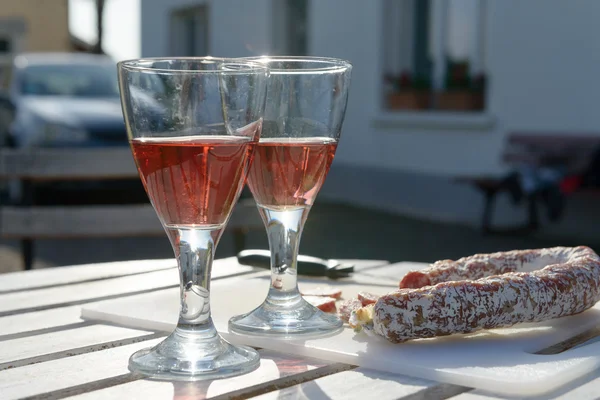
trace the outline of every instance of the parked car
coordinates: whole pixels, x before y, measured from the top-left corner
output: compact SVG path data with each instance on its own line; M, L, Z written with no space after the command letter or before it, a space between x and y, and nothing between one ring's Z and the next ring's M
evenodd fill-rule
M15 112L14 118L7 130L15 147L21 148L26 147L105 146L127 145L127 137L120 104L115 62L109 56L80 53L30 53L17 56L14 61L9 97L14 106Z
M0 103L0 108L10 109L13 117L0 119L0 132L7 132L8 145L18 148L47 147L79 147L128 146L128 141L120 103L116 64L109 56L81 53L26 53L17 56L13 61L12 76L7 99ZM73 198L72 191L85 191L100 202L124 201L138 201L145 198L139 181L133 182L113 182L78 183L69 185L38 187L50 198L60 197ZM21 185L11 185L11 198L16 202L21 195ZM82 199L85 193L78 193L77 197Z

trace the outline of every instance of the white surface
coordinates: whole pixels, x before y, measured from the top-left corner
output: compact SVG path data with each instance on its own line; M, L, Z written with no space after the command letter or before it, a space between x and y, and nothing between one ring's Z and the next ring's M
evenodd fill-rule
M213 282L211 298L215 324L224 337L234 342L295 354L322 358L333 361L471 387L482 388L504 394L533 395L551 391L596 369L600 364L600 343L595 343L555 355L535 355L531 353L573 336L600 323L600 306L583 314L545 323L525 325L509 329L489 331L463 336L415 341L396 345L387 342L382 338L356 334L348 328L334 337L302 341L281 341L256 337L234 335L226 331L229 317L250 310L262 301L268 287L268 278L251 279L235 278L231 280ZM159 292L104 302L82 308L82 317L107 321L141 329L171 330L177 318L178 308L178 290L167 290ZM394 287L374 287L329 282L343 287L343 297L350 297L361 289L383 294ZM322 284L304 282L308 287Z
M127 373L127 359L135 350L155 344L159 340L152 340L139 343L101 350L96 346L89 346L90 353L58 359L53 357L63 357L69 350L43 356L43 362L0 371L0 399L21 398L34 395L44 398L57 390L68 390L68 398L102 399L106 398L149 399L171 398L175 396L201 398L203 394L218 395L260 384L267 385L265 390L274 390L269 385L293 385L280 394L285 398L292 396L296 375L323 363L298 356L266 350L260 351L264 363L257 372L237 378L203 383L175 385L171 383L142 380L105 387L115 384L111 378ZM55 327L80 321L81 306L72 306L14 315L0 318L0 349L8 349L12 352L29 351L26 347L32 346L36 347L35 353L17 355L17 357L46 353L46 346L55 346L56 340L50 343L48 333L41 334L29 331ZM369 390L379 395L388 392L381 399L405 396L420 391L422 387L413 384L410 378L360 369L353 371L340 372L328 376L326 380L313 379L300 385L302 389L295 393L309 393L312 398L326 398L319 391L320 387L331 399L347 399L349 394L343 389L350 383L353 393L367 393L366 388L360 389L364 385L369 385ZM56 280L61 281L70 276L80 276L79 270L91 270L93 266L74 266L67 268L55 268ZM107 272L113 273L126 263L110 263L110 268L105 268L106 264L94 270L98 275L91 274L86 279L106 276ZM18 274L26 281L39 282L38 276L49 277L46 270L36 270ZM108 332L105 325L90 326L93 339L100 341ZM8 341L2 335L20 333L37 341L33 344L28 340ZM357 270L375 270L376 261L357 260ZM79 328L65 326L61 331L65 338L73 339L72 334L81 337ZM121 329L120 337L116 340L129 338L130 329ZM108 279L103 281L104 286L112 286L121 279ZM55 302L52 296L45 296L48 305ZM273 362L277 365L278 372L272 368ZM78 343L70 342L70 350ZM435 382L429 382L429 386L437 387ZM70 289L70 285L63 287L64 292ZM315 377L321 376L318 369ZM140 261L143 267L147 262ZM16 345L22 349L13 349ZM63 396L67 396L66 392L61 392ZM59 339L54 334L50 336Z
M127 362L130 355L136 351L156 344L161 340L150 340L142 342L41 363L0 371L0 398L4 400L22 398L107 379L128 373ZM320 367L327 364L316 360L278 354L265 350L260 350L261 364L259 368L251 373L227 379L201 382L190 385L186 383L158 382L141 380L106 388L99 387L96 391L80 395L83 398L114 399L172 399L175 393L183 397L200 398L219 395L235 390L278 379ZM125 336L129 331L121 328ZM189 393L190 389L196 392Z
M200 399L188 390L183 392L167 382L138 381L121 384L109 388L105 386L115 383L110 378L127 373L127 359L133 351L157 343L158 339L110 349L102 350L56 360L49 358L41 363L0 371L0 398L5 399L21 398L33 395L43 398L55 390L68 389L70 396L86 391L90 393L79 395L84 398L127 398L156 399L171 398L176 394ZM475 399L503 399L486 391L476 390L454 397L461 389L452 385L414 379L396 374L379 372L360 367L352 371L341 372L295 385L297 373L310 362L285 351L279 354L281 360L276 362L279 369L279 379L269 381L270 376L266 371L260 376L266 376L268 391L274 388L268 385L283 384L287 389L271 392L265 398L298 398L324 399L375 398L383 400L390 398L430 399L438 398ZM59 309L36 312L0 318L0 334L26 330L28 323L36 329L79 321L80 307L65 307ZM600 392L600 369L580 379L573 381L550 396L544 395L538 399L576 399L587 400L597 399ZM391 265L382 268L369 268L369 272L380 271L380 275L400 276L400 272ZM262 382L248 380L245 385L232 387L232 390ZM35 279L40 270L27 272L25 276ZM214 392L216 385L210 388L210 393L228 392L226 387ZM115 282L110 278L103 283L109 287ZM74 329L64 330L64 336L69 336ZM261 351L264 359L274 359ZM10 321L17 324L16 328L6 323ZM407 266L404 262L396 267ZM102 331L102 325L95 326ZM360 281L360 273L355 277ZM186 385L193 389L196 385ZM74 266L73 272L80 267ZM3 342L0 338L0 348ZM48 303L54 302L49 298Z
M68 398L73 399L126 399L130 400L139 399L145 400L154 398L159 399L183 399L187 398L194 399L201 399L214 397L251 386L279 379L315 369L323 366L328 363L301 357L285 356L263 349L259 351L261 358L260 368L247 374L225 379L192 383L182 382L161 382L146 380L141 380L110 387Z
M90 264L75 266L55 267L37 270L32 274L28 271L23 271L3 274L0 280L0 291L30 289L42 286L65 284L70 284L85 280L116 277L139 273L149 272L176 266L176 259L163 259L159 260L143 260Z
M127 364L129 356L134 352L143 348L157 344L159 339L139 343L68 357L1 371L0 380L1 396L2 400L21 399L29 396L40 395L46 393L92 382L128 373Z
M150 334L152 332L146 332L138 330L128 329L112 326L88 326L75 329L69 331L68 335L62 331L4 341L0 342L0 363L6 363L27 358L65 351L78 348L116 340L121 340Z
M67 288L60 286L35 290L24 290L19 292L0 295L0 312L7 312L32 307L37 307L86 300L92 300L99 297L117 295L175 285L179 284L179 277L177 268L155 271L143 274L117 277L108 281L103 280L73 284ZM248 273L255 270L250 267L238 264L234 257L214 261L212 274L213 278L220 278L234 274Z
M178 317L179 303L179 288L174 288L125 298L105 301L83 306L81 315L83 319L105 321L129 327L169 332L173 329ZM211 304L213 319L220 331L226 326L229 318L234 315L249 311L260 304L266 295L270 279L269 275L256 278L249 278L245 276L233 277L226 280L211 282ZM354 296L367 286L352 282L344 283L330 280L326 281L316 279L312 280L302 279L300 283L300 287L314 288L329 285L341 286L343 292L342 296L347 297ZM390 285L383 285L377 286L368 286L369 290L375 293L383 294L395 289ZM270 348L261 344L256 347Z
M64 307L48 310L8 316L0 318L0 338L2 336L28 332L82 322L80 317L81 311L81 306L72 306L68 307Z

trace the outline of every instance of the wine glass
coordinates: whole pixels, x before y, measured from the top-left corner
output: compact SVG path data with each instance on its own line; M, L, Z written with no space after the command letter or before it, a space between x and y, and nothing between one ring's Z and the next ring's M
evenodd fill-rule
M271 254L271 283L266 299L259 307L248 313L230 318L229 331L241 334L265 335L281 338L312 337L330 334L342 329L342 322L336 315L323 313L302 298L297 285L297 258L301 233L311 207L325 179L335 155L347 102L352 66L347 62L340 59L308 57L260 57L247 59L261 62L269 66L270 74L267 86L267 102L262 134L255 151L255 158L248 177L248 183L266 228Z
M143 185L172 245L177 261L180 277L181 308L176 328L166 339L154 347L136 352L129 359L129 369L152 378L172 380L193 380L222 378L252 371L259 366L259 354L252 348L234 346L222 339L214 328L209 305L210 273L215 250L235 204L242 190L262 127L268 69L264 64L250 61L205 57L206 58L143 59L120 62L118 66L121 101L130 144Z

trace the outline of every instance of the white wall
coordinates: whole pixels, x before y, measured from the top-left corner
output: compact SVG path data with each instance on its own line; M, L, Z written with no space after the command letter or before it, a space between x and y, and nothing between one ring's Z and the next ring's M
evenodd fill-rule
M381 2L366 3L358 0L331 0L324 2L313 1L311 5L311 50L313 54L336 56L349 59L355 65L350 102L337 162L375 166L387 169L447 175L501 171L500 154L506 133L517 130L556 131L600 131L600 87L599 83L600 57L600 25L596 22L600 11L600 2L578 2L576 6L562 0L488 0L486 31L487 63L490 83L488 114L490 125L481 129L468 129L470 120L478 117L465 115L461 119L468 128L462 129L431 128L427 122L420 125L404 114L387 117L396 123L385 129L372 127L379 115L381 62L385 51L382 47L381 26L384 10Z
M140 57L141 47L140 27L141 19L141 6L142 0L108 0L105 5L104 18L103 46L105 51L116 61ZM96 11L94 2L87 0L69 0L69 30L77 37L89 43L96 43L97 38L96 19Z
M352 81L346 115L336 158L336 164L348 163L354 165L371 164L381 158L380 144L374 141L370 126L370 118L378 109L377 99L379 91L380 73L382 62L380 47L382 35L379 28L382 17L377 6L378 2L369 3L359 0L331 0L327 1L314 1L310 2L308 19L309 43L308 47L311 55L337 57L349 60L353 64Z
M170 36L170 17L173 10L209 3L209 55L226 57L260 55L267 53L271 47L271 0L254 0L250 1L238 0L222 0L214 1L192 0L142 0L142 57L154 57L169 56Z
M489 53L493 85L492 112L504 121L507 129L590 131L600 132L600 40L600 25L597 20L600 15L600 2L549 0L532 0L525 2L517 0L495 0L490 8L491 35L489 43Z

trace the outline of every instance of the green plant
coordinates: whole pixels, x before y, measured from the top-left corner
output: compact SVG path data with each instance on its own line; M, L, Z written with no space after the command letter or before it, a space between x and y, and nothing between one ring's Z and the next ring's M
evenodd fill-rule
M401 75L388 77L388 79L394 86L397 91L403 91L411 89L423 91L430 90L432 86L429 78L422 76L418 76L414 77L407 71L405 71L400 74Z

